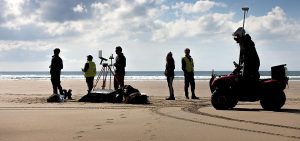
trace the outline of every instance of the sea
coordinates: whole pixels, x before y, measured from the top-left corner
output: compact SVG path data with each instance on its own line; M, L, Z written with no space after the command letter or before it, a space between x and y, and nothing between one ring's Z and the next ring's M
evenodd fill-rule
M25 79L40 80L45 80L50 79L50 76L49 71L4 71L0 72L0 80L21 80ZM125 80L165 80L166 78L163 71L127 71L125 76ZM83 73L80 71L62 71L61 78L62 79L84 79ZM198 80L209 80L211 77L212 72L210 71L195 71L195 79ZM288 74L289 80L300 80L300 71L288 71L287 76ZM261 77L259 78L264 79L271 78L271 72L269 71L261 71L260 73ZM183 72L181 71L175 71L175 79L179 80L183 80L184 79ZM220 75L224 75L229 74L232 72L230 71L214 71L215 74ZM109 75L108 73L108 77L109 79ZM99 73L98 71L97 76Z

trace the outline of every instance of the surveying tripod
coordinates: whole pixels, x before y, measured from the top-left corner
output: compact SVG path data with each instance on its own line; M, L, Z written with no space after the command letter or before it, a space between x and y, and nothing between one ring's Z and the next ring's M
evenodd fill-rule
M108 74L109 72L109 90L113 90L111 88L111 79L112 75L115 76L115 74L112 69L111 67L113 66L112 63L113 58L114 60L113 54L108 58L111 60L111 64L110 65L107 63L102 63L103 61L107 61L107 59L102 57L100 57L101 60L100 65L102 65L102 68L100 72L97 77L96 82L93 88L93 90L95 89L97 85L101 78L102 77L103 82L101 87L102 89L102 90L106 88L106 82ZM119 82L117 78L114 79L118 82Z

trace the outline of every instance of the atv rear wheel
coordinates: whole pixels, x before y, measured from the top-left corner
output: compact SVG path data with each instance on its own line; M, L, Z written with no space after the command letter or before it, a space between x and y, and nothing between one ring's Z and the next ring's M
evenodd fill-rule
M230 95L232 94L228 92L226 93L225 91L215 90L213 93L212 97L211 98L211 102L214 108L218 110L225 110L235 107L238 102L237 99L235 99L233 95Z
M264 97L263 95L260 101L260 103L263 108L263 109L268 110L275 111L280 110L283 105L285 104L286 98L285 93L282 91L270 91L266 93L264 93Z

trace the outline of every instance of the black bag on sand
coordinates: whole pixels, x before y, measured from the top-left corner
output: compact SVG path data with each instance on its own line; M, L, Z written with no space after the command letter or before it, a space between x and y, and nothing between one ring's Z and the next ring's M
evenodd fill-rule
M80 99L79 98L79 102L89 102L100 103L104 102L119 103L123 102L123 97L125 97L125 98L124 102L130 104L149 104L148 96L147 95L143 95L138 91L140 90L136 89L129 85L125 85L124 90L120 89L117 90L107 94L108 93L92 93L85 95Z
M124 102L128 104L150 104L149 99L148 101L148 97L147 95L143 95L139 92L134 92L136 93L133 93L127 96L125 96L125 100Z
M47 102L64 102L64 98L63 95L55 94L53 94L47 98Z
M124 89L125 96L128 96L133 93L138 92L139 92L139 90L134 88L130 85L126 85L125 84Z
M121 103L123 101L123 97L124 93L120 88L119 90L117 90L107 94L97 93L91 93L84 96L80 99L79 98L79 102L89 102L100 103L104 102Z
M138 91L140 90L136 89L129 85L125 85L124 87L125 97L125 101L123 102L130 104L148 104L150 103L148 99L148 96L147 95L143 95Z

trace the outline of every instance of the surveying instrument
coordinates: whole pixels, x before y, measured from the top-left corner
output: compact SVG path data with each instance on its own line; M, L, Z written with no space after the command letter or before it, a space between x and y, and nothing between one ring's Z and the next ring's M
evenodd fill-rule
M106 94L115 91L111 89L111 82L112 76L115 76L114 72L112 68L113 64L112 63L113 58L114 60L113 54L109 57L110 61L110 64L104 62L108 61L109 60L103 57L102 56L102 50L99 50L99 52L98 56L101 61L100 60L100 65L102 65L101 71L99 73L96 80L95 84L91 93ZM108 75L109 75L109 89L106 89L106 83ZM101 90L100 88L96 88L97 85L100 80L102 80ZM114 80L118 81L117 79Z

